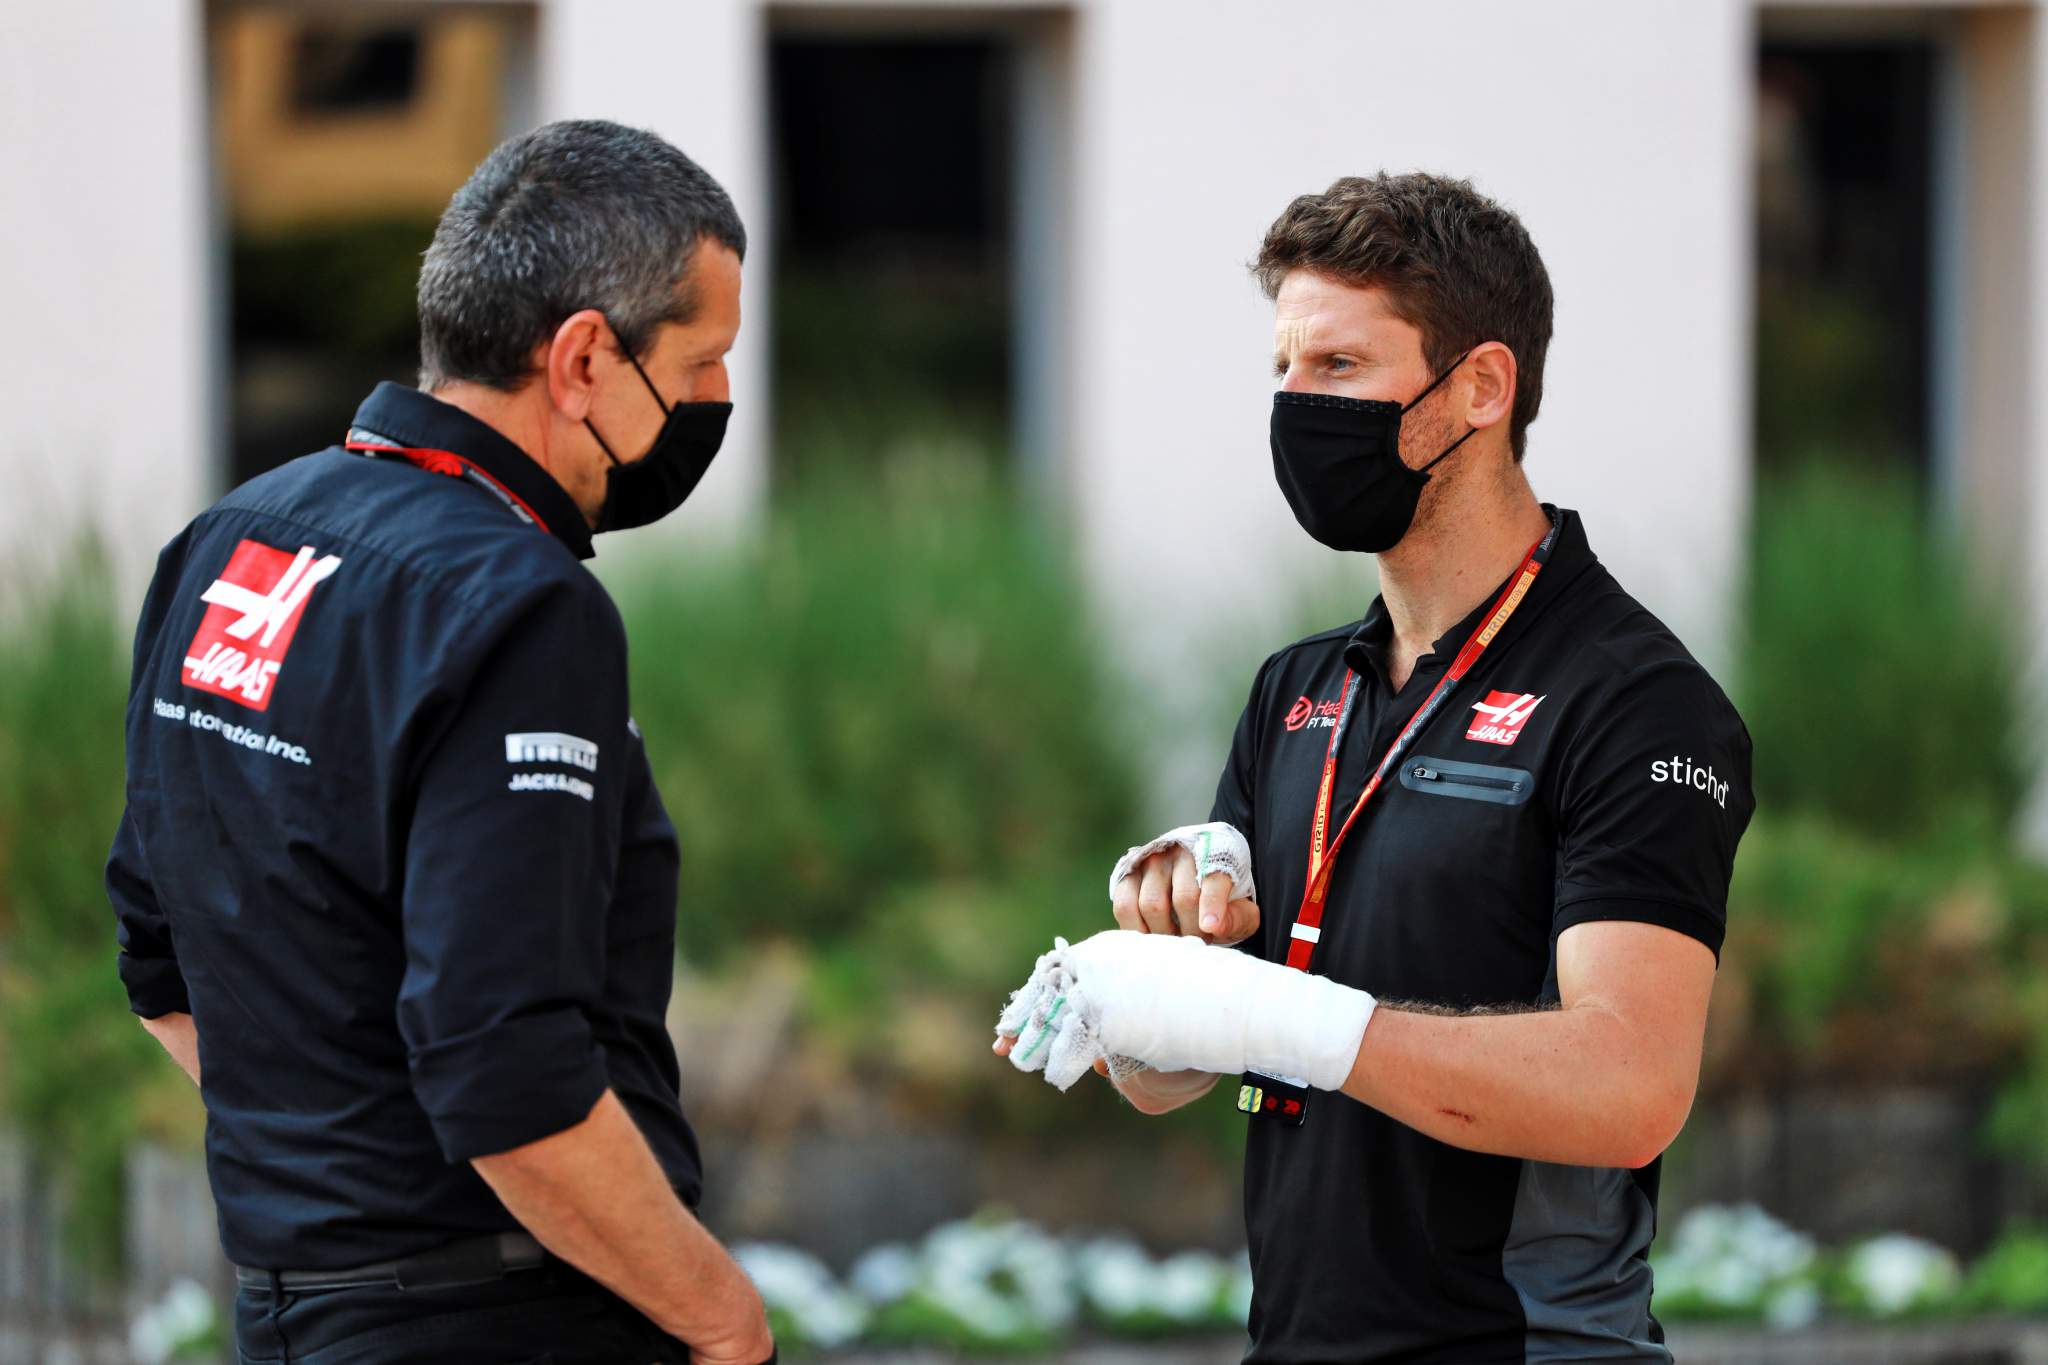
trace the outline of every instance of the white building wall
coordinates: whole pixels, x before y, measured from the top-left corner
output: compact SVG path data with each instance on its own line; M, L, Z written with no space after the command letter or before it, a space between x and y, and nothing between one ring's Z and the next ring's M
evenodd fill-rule
M1290 589L1343 571L1299 532L1272 483L1266 441L1271 311L1243 270L1267 223L1291 197L1349 173L1418 167L1467 175L1522 214L1549 263L1560 305L1542 415L1532 429L1529 470L1542 495L1585 511L1595 545L1630 587L1716 664L1727 658L1725 605L1739 569L1748 493L1750 7L1735 0L1674 5L1594 0L1536 8L1504 0L1447 10L1408 6L1189 5L1170 0L1085 0L1075 7L1069 257L1076 269L1068 350L1070 443L1060 475L1090 572L1130 631L1167 638L1192 611L1256 640L1295 622ZM763 72L769 10L757 0L704 0L686 8L643 0L551 0L541 24L544 115L602 115L657 128L710 167L735 193L758 245L770 236ZM766 259L752 254L732 445L674 535L745 515L764 491ZM852 17L865 7L834 2L807 8ZM1370 593L1370 566L1359 563L1360 609ZM908 10L935 14L967 8L928 3Z
M2040 735L2039 721L2048 719L2039 699L2048 696L2048 36L2043 33L2043 9L2036 7L2027 53L2033 95L2021 173L2032 229L2018 287L2024 295L2028 319L2023 360L2026 377L2018 389L2025 412L2022 457L2013 463L2021 473L2012 494L2024 507L2024 570L2020 598L2026 607L2018 622L2030 641L2035 723L2027 732ZM2048 781L2037 780L2022 836L2037 855L2048 856Z
M1543 495L1584 509L1597 545L1630 585L1711 657L1722 654L1720 604L1737 568L1746 492L1748 8L1734 0L1669 6L1594 0L1536 10L1505 0L1460 8L1363 6L1319 8L1312 29L1294 4L1193 6L1162 0L1088 0L1075 10L1071 259L1076 263L1065 476L1088 567L1112 601L1145 604L1148 621L1222 612L1256 637L1291 583L1333 570L1292 524L1266 467L1268 310L1241 267L1287 198L1349 172L1418 166L1467 174L1523 214L1549 261L1560 304L1543 415L1532 430L1530 469ZM0 462L34 519L8 528L11 543L102 506L110 525L155 544L214 490L220 455L213 411L201 8L84 3L7 9L10 119L9 182L20 205L0 226L12 296L38 324L7 329L0 360L23 400ZM754 229L731 445L684 516L647 539L667 541L749 521L765 490L768 190L764 71L768 9L757 0L550 0L541 7L539 79L542 116L602 115L659 129L725 181Z
M216 464L224 464L214 393L216 329L209 239L202 15L198 3L131 4L123 0L67 0L60 4L0 4L0 297L7 305L0 340L0 576L52 561L89 527L103 533L125 584L144 582L157 550L213 492Z
M1528 469L1542 495L1584 511L1595 545L1625 582L1718 669L1727 666L1749 491L1751 0L1479 0L1457 7L1075 0L1063 70L1072 95L1068 206L1071 320L1054 365L1068 375L1066 453L1057 473L1090 576L1120 612L1134 658L1198 620L1245 652L1277 642L1298 617L1292 584L1349 573L1365 601L1367 567L1343 568L1299 533L1272 484L1266 452L1268 309L1242 268L1285 200L1348 172L1421 167L1465 174L1522 214L1548 260L1559 303L1543 413L1532 430ZM8 433L0 442L0 561L48 548L95 516L138 580L151 550L219 489L220 444L201 4L72 0L0 7L1 284L12 309L0 345ZM537 69L540 116L601 115L658 128L726 182L754 231L730 445L689 510L651 537L667 544L749 524L765 493L770 214L764 69L771 9L761 0L541 0ZM2025 268L2016 279L2023 369L2019 501L2034 641L2048 640L2048 481L2038 447L2048 426L2048 280L2037 241L2048 223L2048 53L2027 51ZM889 5L890 16L1026 14L1030 5Z
M1559 306L1540 417L1531 428L1527 468L1541 496L1584 511L1593 544L1629 587L1714 662L1726 658L1724 606L1739 569L1748 490L1749 21L1747 7L1724 0L1681 5L1595 0L1537 6L1494 0L1447 9L1427 6L1186 6L1167 0L1106 0L1092 8L1081 32L1081 317L1076 472L1090 561L1099 578L1170 623L1228 616L1264 640L1293 617L1281 589L1335 560L1300 533L1273 484L1268 453L1270 310L1242 267L1285 202L1345 174L1422 169L1465 175L1523 216L1547 262ZM1369 572L1360 561L1358 610L1370 599Z

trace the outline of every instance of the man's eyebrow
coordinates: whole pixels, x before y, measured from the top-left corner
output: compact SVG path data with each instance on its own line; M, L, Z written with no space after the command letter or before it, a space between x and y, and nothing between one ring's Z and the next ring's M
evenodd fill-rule
M1296 353L1302 358L1312 362L1325 360L1337 355L1356 357L1362 360L1370 358L1373 352L1368 344L1361 342L1356 344L1317 344L1302 346ZM1285 348L1275 348L1272 359L1276 365L1285 365L1290 354Z

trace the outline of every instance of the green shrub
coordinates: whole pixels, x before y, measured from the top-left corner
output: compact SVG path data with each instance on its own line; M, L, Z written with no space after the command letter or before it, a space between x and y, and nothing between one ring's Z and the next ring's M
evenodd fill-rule
M892 265L865 259L836 264L791 260L777 274L774 293L775 475L788 490L815 489L816 480L868 475L908 449L942 445L951 460L994 470L1002 465L1008 443L1009 317L1000 275L964 262L946 268L926 259Z
M1983 830L1989 849L2001 852L2033 767L2031 747L2023 741L2022 664L2016 632L1980 586L1958 544L1936 531L1912 485L1889 473L1814 465L1764 482L1757 497L1757 540L1738 693L1754 745L1758 809L1770 817L1808 811L1882 838L1920 838L1957 823Z
M1959 1295L1958 1308L1981 1313L2048 1313L2048 1233L2037 1227L2023 1225L2010 1228L1991 1249L1970 1268Z
M117 1262L120 1248L123 1159L129 1145L154 1124L187 1132L196 1107L188 1084L131 1016L115 967L114 919L101 885L102 868L123 803L123 712L128 664L104 562L89 544L46 580L16 581L0 640L0 1040L4 1109L63 1193L75 1250L102 1268Z
M681 925L686 951L714 955L747 938L787 937L828 949L899 929L906 948L933 965L960 970L992 952L1017 971L1003 915L967 913L983 902L1066 882L1084 868L1094 897L1086 906L1048 902L1031 931L1089 932L1107 912L1099 883L1136 828L1135 754L1063 548L1004 494L965 472L906 471L880 496L817 486L782 503L760 541L735 553L637 575L618 588L632 649L634 706L666 802L683 838L688 884ZM950 926L927 905L932 898L961 907Z
M1104 883L1115 857L1139 837L1138 722L1115 684L1066 548L1041 518L976 464L894 463L868 482L811 479L780 502L755 542L627 576L616 586L631 641L634 710L684 850L681 951L694 968L745 971L738 948L781 940L800 948L806 1047L826 1054L806 1084L838 1083L912 1107L920 1121L1011 1137L1137 1123L1105 1085L1091 1081L1065 1097L987 1056L996 1010L1058 933L1075 939L1112 926ZM1242 1121L1220 1100L1144 1132L1155 1143L1192 1128L1228 1145L1241 1140Z
M1862 835L1812 815L1757 820L1742 843L1730 893L1731 950L1749 975L1765 1023L1798 1048L1817 1046L1824 1028L1846 1005L1875 1003L1895 986L1885 971L1887 950L1922 934L1934 904L1953 886L1960 872L1949 862Z

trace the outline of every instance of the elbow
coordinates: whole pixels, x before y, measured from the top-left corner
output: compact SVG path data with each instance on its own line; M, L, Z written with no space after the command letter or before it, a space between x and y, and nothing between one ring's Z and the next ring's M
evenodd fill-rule
M1640 1170L1650 1165L1660 1157L1665 1147L1652 1144L1646 1144L1627 1149L1621 1160L1615 1163L1621 1167L1632 1170Z
M1681 1132L1690 1112L1694 1096L1694 1086L1689 1083L1648 1098L1623 1132L1617 1135L1620 1139L1619 1160L1615 1164L1631 1169L1642 1169L1657 1160Z

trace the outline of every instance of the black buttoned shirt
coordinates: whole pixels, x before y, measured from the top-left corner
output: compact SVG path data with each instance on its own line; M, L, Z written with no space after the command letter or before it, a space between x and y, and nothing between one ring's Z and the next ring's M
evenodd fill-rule
M1735 848L1752 812L1749 735L1721 689L1663 624L1625 593L1591 551L1577 514L1565 511L1549 559L1513 616L1377 793L1340 850L1310 969L1386 999L1460 1008L1557 1003L1556 942L1571 926L1610 919L1652 923L1720 950ZM1255 1276L1251 1361L1493 1362L1564 1359L1669 1360L1649 1305L1657 1171L1574 1167L1476 1153L1447 1145L1343 1096L1318 1095L1301 1127L1253 1119L1246 1158L1245 1208ZM1348 671L1357 694L1340 746L1332 824L1350 811L1372 770L1493 605L1497 590L1422 657L1398 693L1390 686L1391 622L1377 600L1362 621L1297 642L1265 661L1239 724L1211 815L1247 833L1262 901L1263 927L1245 949L1284 962L1306 880L1311 818Z
M137 632L127 721L128 803L106 872L120 941L119 969L137 1015L190 1012L198 1032L210 1175L226 1254L241 1265L278 1269L354 1267L517 1225L468 1160L531 1142L582 1120L607 1086L620 1096L683 1199L694 1204L702 1187L697 1144L678 1102L678 1063L663 1022L673 977L678 848L628 707L625 631L612 601L580 561L592 553L588 523L554 479L493 428L424 393L385 383L360 406L347 442L253 479L200 516L162 551Z

